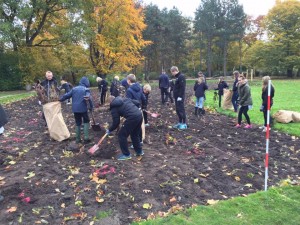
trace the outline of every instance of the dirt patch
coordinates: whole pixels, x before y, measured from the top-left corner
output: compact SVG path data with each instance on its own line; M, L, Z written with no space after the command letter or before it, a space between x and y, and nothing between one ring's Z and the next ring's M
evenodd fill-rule
M186 106L188 117L189 130L181 131L170 128L177 120L174 105L162 106L159 102L159 91L155 88L150 98L149 110L163 115L159 118L149 118L150 126L146 128L148 144L144 144L143 148L145 155L140 162L135 156L132 160L121 162L114 159L119 152L119 147L116 136L105 139L101 148L93 157L85 153L104 133L90 131L94 142L88 145L75 147L71 143L75 139L59 142L51 140L40 114L41 108L35 99L31 99L9 105L6 109L11 119L7 125L5 135L0 137L0 190L5 199L0 205L0 224L16 224L20 222L24 224L44 223L55 224L89 224L92 220L97 224L128 224L134 220L144 219L157 213L191 206L195 204L206 204L209 199L222 200L263 190L264 180L265 136L257 126L250 130L234 129L235 119L209 112L201 118L193 116L194 106L190 103ZM271 130L271 135L269 168L270 172L269 185L276 185L282 178L299 179L300 163L299 164L300 142L298 138ZM74 120L71 110L71 106L63 104L63 115L70 131L74 138ZM103 107L95 109L96 121L101 123L110 122L111 118L107 108ZM77 150L73 152L66 151L70 146Z

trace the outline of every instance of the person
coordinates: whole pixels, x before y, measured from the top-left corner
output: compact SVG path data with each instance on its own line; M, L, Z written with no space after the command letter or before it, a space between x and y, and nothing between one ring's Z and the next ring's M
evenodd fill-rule
M89 110L93 110L93 104L91 95L89 87L90 87L90 83L87 77L83 76L81 79L78 86L74 87L72 90L61 97L60 100L62 102L67 99L72 98L72 111L74 114L76 126L75 128L76 138L76 143L80 143L81 141L81 130L82 120L84 125L83 129L84 133L84 143L88 143L90 142L89 135L89 122L90 122L88 114L88 106L87 102L88 100L90 106Z
M207 84L205 82L204 77L199 77L197 81L194 86L195 95L196 99L195 108L195 113L194 113L196 116L203 115L205 111L204 110L203 106L204 104L204 100L205 90L209 89L208 88Z
M268 83L270 79L270 77L268 76L264 76L262 79L262 94L261 96L262 100L262 104L260 109L263 113L264 117L264 126L263 126L259 128L263 129L263 132L266 132L267 128L268 106ZM273 98L275 94L275 90L272 84L271 83L270 98L270 110L273 104ZM272 123L272 118L269 114L269 118L270 126ZM270 127L269 129L271 129Z
M174 103L173 96L174 83L172 79L169 79L169 85L168 94L168 98L169 98L171 103L173 104Z
M102 80L100 77L96 77L101 79L99 83L98 81L98 87L100 95L100 103L101 105L105 104L106 98L106 94L108 89L107 85L108 87L108 82L104 79L106 78L102 78Z
M60 90L64 89L65 90L65 94L69 92L71 91L69 90L71 90L73 86L63 78L60 82L61 84L61 86L57 88ZM67 101L67 104L71 104L71 102L69 98Z
M145 126L149 126L148 119L148 115L146 111L147 110L148 102L149 95L151 91L151 86L148 84L147 84L143 86L143 94L144 94L146 99L145 104L143 108L143 115L145 123Z
M226 88L228 88L228 84L224 81L224 77L221 76L219 79L218 88L214 89L217 90L218 90L219 102L219 107L221 107L221 105L222 97L224 93L223 89Z
M5 126L8 122L7 114L6 113L1 104L0 105L0 135L1 135L3 134L5 129L4 128L4 124Z
M252 108L252 104L251 90L248 84L247 80L243 75L239 75L238 80L238 86L239 102L240 108L238 114L238 124L234 127L239 128L241 127L242 115L243 113L246 119L247 123L248 124L244 127L247 129L252 128L251 121L250 123L250 118L248 114L248 110Z
M234 81L232 91L233 91L232 100L232 104L234 108L234 112L237 112L238 107L238 103L237 101L239 96L238 95L238 78L240 73L238 72L240 71L234 71L233 73L235 81L234 79Z
M50 102L54 100L57 100L59 95L58 93L59 93L58 85L56 80L53 76L53 73L51 71L47 71L45 75L46 79L45 80L41 82L41 85L44 89L45 95L47 99L45 100L48 102Z
M176 66L172 66L170 70L171 70L171 74L176 78L173 91L174 92L173 95L174 96L176 112L178 116L179 122L175 125L172 127L177 128L183 130L183 129L187 129L186 118L185 108L184 106L185 94L186 82L184 74L182 74Z
M165 71L162 71L162 73L159 77L159 87L161 91L161 101L163 105L168 101L168 95L169 81L168 74L167 76Z
M198 78L203 77L205 85L206 84L207 84L206 78L202 71L199 71L198 74Z
M119 91L120 93L120 86L121 84L119 80L119 76L115 76L111 84L110 90L110 94L115 97L119 96L120 95Z
M108 135L112 132L119 126L120 122L120 117L124 117L125 120L118 133L118 138L120 147L122 154L117 157L117 160L127 160L131 159L131 155L128 147L128 143L127 139L130 135L133 145L134 149L136 153L136 156L140 156L144 155L140 142L139 137L141 130L142 121L143 119L141 111L139 109L139 102L128 98L123 98L119 96L118 97L110 96L110 109L113 121L109 128L105 131Z

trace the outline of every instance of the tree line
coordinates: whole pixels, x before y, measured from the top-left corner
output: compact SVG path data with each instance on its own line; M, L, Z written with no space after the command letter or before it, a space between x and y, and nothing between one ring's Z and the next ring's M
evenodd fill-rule
M300 2L296 0L276 1L275 5L266 16L261 16L253 18L245 14L243 7L237 0L201 0L193 18L187 18L183 16L178 8L166 9L160 9L155 4L145 5L142 1L128 0L88 0L84 1L76 0L0 0L0 90L17 89L27 83L33 83L35 79L43 77L45 70L51 70L58 76L67 76L71 82L75 82L78 76L93 74L102 77L131 71L138 75L145 74L146 79L154 79L163 69L169 69L172 65L176 65L189 76L194 76L200 69L209 76L228 75L234 70L246 71L252 69L262 74L281 75L289 77L300 76L299 36L300 32Z

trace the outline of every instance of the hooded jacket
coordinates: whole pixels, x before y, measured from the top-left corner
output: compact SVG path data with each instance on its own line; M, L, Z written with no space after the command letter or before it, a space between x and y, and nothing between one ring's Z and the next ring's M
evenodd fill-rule
M141 85L138 83L134 83L127 89L126 93L126 97L131 99L136 100L141 104L140 107L144 107L146 104L146 99L144 94L143 93Z
M239 84L238 87L239 101L239 105L242 106L246 106L251 105L253 104L251 95L251 91L250 87L246 81L245 83Z
M184 99L185 95L186 81L184 76L180 71L179 73L175 75L176 80L175 81L173 92L173 96L174 96L176 102L176 100L179 96L180 97L183 99Z
M85 101L84 97L89 97L89 100L90 108L93 109L93 103L92 101L89 86L90 88L90 83L87 77L82 77L80 81L78 86L74 87L71 91L62 96L60 99L61 102L72 97L72 112L75 113L82 113L87 112L88 108L86 100Z
M119 96L118 95L110 104L110 109L113 121L111 126L109 127L109 131L111 132L117 128L119 126L120 122L120 117L124 117L126 120L131 121L142 120L142 112L139 110L138 105L139 105L138 101L127 98L123 98Z

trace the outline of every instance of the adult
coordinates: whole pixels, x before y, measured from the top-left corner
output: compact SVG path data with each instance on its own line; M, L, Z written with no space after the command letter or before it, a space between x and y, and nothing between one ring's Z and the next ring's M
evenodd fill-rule
M247 80L243 75L240 75L238 78L238 86L239 102L240 108L238 114L238 124L234 127L239 128L241 127L242 115L243 113L245 117L246 118L247 124L244 128L248 129L253 127L252 126L250 120L250 118L248 114L248 110L252 108L252 103L253 105L251 94L251 90Z
M119 80L119 76L115 76L111 84L110 90L110 94L115 97L118 97L120 94L120 88L121 84Z
M232 100L232 104L234 108L234 112L237 112L238 106L238 96L239 98L238 91L238 78L240 73L238 72L240 71L234 71L233 74L235 80L234 81L232 91L233 91Z
M270 77L268 76L264 76L262 79L262 94L261 96L262 100L262 104L260 109L263 113L264 117L264 126L259 128L263 129L263 132L266 132L267 128L268 106L268 83L270 79ZM272 107L273 103L273 98L275 93L275 89L274 89L273 85L271 85L270 96L270 108ZM272 118L270 114L269 115L269 120L271 126L272 123Z
M179 120L179 122L175 125L172 127L184 130L182 129L187 129L186 118L186 116L184 104L185 96L186 80L184 74L182 74L176 66L172 66L170 70L171 70L171 74L176 78L173 92L175 103L176 112Z
M1 136L4 132L4 125L7 124L8 120L7 118L7 114L6 113L0 103L0 134Z
M169 84L169 80L168 76L165 71L162 71L162 73L159 77L159 87L161 91L161 101L163 105L168 101L168 94Z
M133 146L137 156L141 156L144 155L139 139L139 135L141 131L141 127L143 119L142 114L138 107L139 103L138 101L126 98L110 96L110 109L113 121L111 125L107 130L106 133L109 134L113 131L119 126L120 122L120 117L124 117L126 119L118 133L118 138L120 147L122 154L117 157L117 160L126 160L131 159L131 155L128 148L128 143L127 139L130 135L133 145Z

